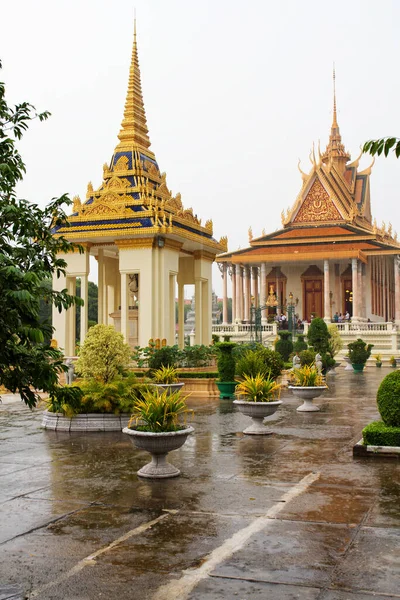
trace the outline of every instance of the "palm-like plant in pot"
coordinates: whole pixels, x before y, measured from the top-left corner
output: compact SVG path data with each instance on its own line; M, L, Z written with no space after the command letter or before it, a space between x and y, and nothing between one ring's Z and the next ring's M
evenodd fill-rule
M311 412L320 411L319 407L313 405L313 399L320 396L327 388L327 386L323 377L318 371L315 365L305 365L300 368L293 371L291 375L291 385L287 386L292 390L293 394L303 400L303 404L297 408L297 412Z
M366 362L370 356L373 345L371 344L366 344L362 339L358 338L357 340L348 344L349 355L350 361L353 367L354 372L359 373L363 371Z
M263 426L263 419L268 416L273 415L282 403L279 398L281 387L275 380L270 377L266 377L259 372L256 376L243 375L244 380L237 385L235 394L238 398L233 402L243 414L252 418L252 424L242 432L246 434L261 435L267 435L273 433Z
M155 385L161 392L166 391L170 393L178 391L183 387L184 383L178 383L178 372L176 368L172 366L161 366L160 368L152 372L152 378L155 383Z
M180 391L169 393L167 389L160 393L156 390L150 390L143 393L143 398L138 400L133 410L131 419L127 427L123 429L123 433L130 435L135 446L150 453L153 460L138 471L139 476L149 478L168 478L178 476L181 472L166 460L168 452L180 448L185 442L189 434L194 431L193 427L187 425L186 420L188 413L192 412L186 405L186 397L182 396Z

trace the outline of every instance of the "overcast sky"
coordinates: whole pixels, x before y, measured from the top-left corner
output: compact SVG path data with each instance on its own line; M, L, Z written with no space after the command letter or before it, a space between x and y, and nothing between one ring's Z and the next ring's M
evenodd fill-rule
M2 2L0 48L3 70L0 76L6 83L9 103L26 100L53 115L47 123L35 123L20 145L28 170L18 194L44 206L52 198L65 192L85 198L88 180L96 187L101 184L103 163L109 161L116 144L125 100L133 35L133 18L136 5L139 56L143 92L152 148L174 194L181 191L183 204L204 220L213 218L215 238L228 234L229 250L248 246L248 227L258 237L264 227L270 233L281 226L280 212L293 204L302 184L296 163L300 157L303 171L310 171L308 156L313 142L326 146L332 120L332 65L335 61L339 127L347 150L356 158L362 143L370 138L399 134L400 80L399 72L400 42L400 1L396 0L279 0L205 0L198 2L190 0L20 0L16 2ZM372 211L378 222L391 222L400 233L399 187L400 179L400 160L379 158L374 167L371 180ZM213 286L219 294L222 288L218 273ZM364 156L360 167L368 166L370 159Z

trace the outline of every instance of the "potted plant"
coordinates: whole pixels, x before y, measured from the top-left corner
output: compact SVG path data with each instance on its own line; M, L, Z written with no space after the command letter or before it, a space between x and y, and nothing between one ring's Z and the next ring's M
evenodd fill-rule
M243 414L252 418L252 424L242 432L246 434L267 435L273 433L263 426L263 419L268 416L272 415L279 407L282 403L279 399L281 386L275 380L270 377L266 377L259 373L255 376L244 375L244 380L237 385L235 394L238 398L233 402Z
M376 367L381 368L382 364L382 359L381 354L377 354L376 356L375 354Z
M166 460L167 455L170 451L180 448L185 442L189 434L195 430L185 423L185 418L190 411L187 407L185 400L180 391L169 393L166 389L161 393L153 389L143 393L143 398L135 404L130 421L127 427L123 429L123 433L130 435L135 446L150 453L153 460L137 472L140 477L161 479L179 476L180 471Z
M309 412L320 411L319 407L313 405L313 399L320 396L327 388L323 376L318 371L314 365L305 365L300 368L293 371L291 375L291 385L287 386L292 390L293 394L303 400L303 404L297 408L297 412Z
M390 359L390 366L394 368L396 368L397 364L396 362L396 358L393 356L391 356Z
M366 344L362 339L358 338L357 340L348 344L350 362L351 362L354 372L359 373L363 371L366 362L371 354L372 344Z
M217 345L219 353L217 364L219 379L216 383L220 393L220 398L233 398L237 383L235 380L235 372L236 362L233 354L233 350L236 344L231 342L222 342Z
M179 390L183 387L184 383L178 383L178 372L176 368L172 366L161 366L160 368L152 372L152 378L155 383L155 387L161 391L161 392L165 390L169 393L175 392Z

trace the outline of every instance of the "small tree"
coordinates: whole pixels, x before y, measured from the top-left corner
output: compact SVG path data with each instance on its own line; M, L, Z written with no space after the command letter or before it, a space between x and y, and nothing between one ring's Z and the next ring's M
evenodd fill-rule
M293 351L293 343L291 337L291 332L283 330L278 332L279 338L275 345L275 349L282 357L286 363L289 359L290 355Z
M328 330L330 337L328 344L329 344L329 352L333 358L343 347L343 341L340 335L340 333L336 324L333 323L328 326Z
M76 365L77 372L85 378L93 378L101 381L106 384L113 380L117 374L122 372L129 364L131 352L130 348L124 341L123 335L115 330L113 326L100 324L89 329L83 345L81 348L80 355Z
M316 353L325 354L329 351L329 342L330 336L327 325L322 318L317 317L312 320L307 334L308 344L313 347L313 348Z

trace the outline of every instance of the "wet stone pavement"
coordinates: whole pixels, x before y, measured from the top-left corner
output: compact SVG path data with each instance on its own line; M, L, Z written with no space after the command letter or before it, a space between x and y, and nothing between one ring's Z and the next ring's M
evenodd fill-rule
M129 437L121 433L68 434L41 430L41 409L31 412L9 395L0 406L0 599L81 600L103 599L172 600L262 600L386 600L400 597L400 460L377 457L352 459L352 446L360 439L363 426L378 416L374 397L380 381L390 370L370 367L360 376L339 368L337 376L328 376L329 390L314 402L322 408L318 413L296 413L299 402L286 390L282 395L283 404L278 412L266 420L274 435L252 438L241 433L250 422L228 400L190 398L189 403L195 411L193 422L195 432L181 449L170 454L170 460L183 472L179 478L157 482L137 478L136 471L149 460L146 453L135 450Z

